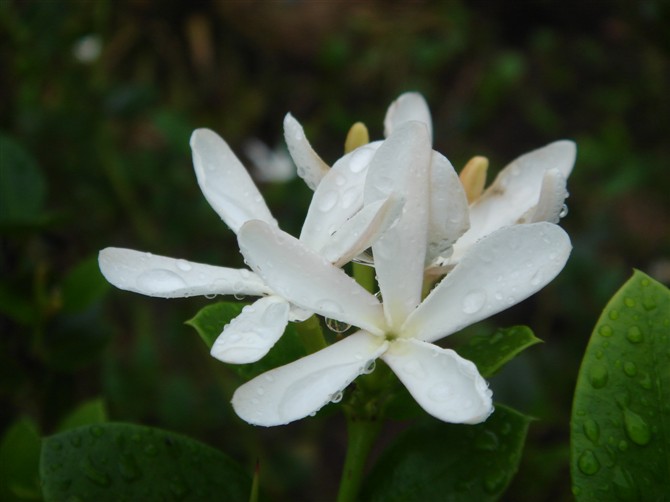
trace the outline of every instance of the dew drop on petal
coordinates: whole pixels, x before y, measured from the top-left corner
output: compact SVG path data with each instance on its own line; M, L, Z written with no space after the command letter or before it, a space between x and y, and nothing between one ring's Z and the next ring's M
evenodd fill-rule
M568 206L565 204L564 203L559 213L559 218L561 218L561 219L567 216L569 211Z
M376 366L376 361L373 359L367 362L365 367L362 372L364 373L362 374L369 374L373 372L375 370Z
M139 275L136 280L138 288L150 294L156 294L165 293L181 289L186 287L185 281L178 275L170 270L162 269L154 269L145 272Z
M478 289L477 290L473 290L466 294L462 301L462 308L464 313L469 314L473 314L481 310L484 305L486 301L486 294L484 290Z
M341 391L339 391L332 395L332 396L330 400L333 403L338 403L342 401L343 397L343 392Z
M192 270L192 265L187 261L183 259L180 259L176 260L176 265L178 269L184 272L188 272Z
M433 386L428 392L428 397L432 400L436 402L443 402L449 400L453 393L452 388L447 384L441 383Z

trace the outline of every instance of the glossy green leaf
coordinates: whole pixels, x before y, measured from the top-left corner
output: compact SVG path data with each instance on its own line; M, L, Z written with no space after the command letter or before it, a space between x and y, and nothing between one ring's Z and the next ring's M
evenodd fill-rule
M65 313L81 312L102 298L102 297L111 287L101 274L98 263L97 255L89 258L83 261L73 268L65 278L62 285L62 291L63 309Z
M530 328L526 326L514 326L507 328L501 328L491 335L477 335L470 338L467 343L457 349L459 355L475 363L483 377L490 377L504 365L521 352L529 347L543 341L536 338Z
M46 185L44 177L32 156L17 143L8 137L0 135L0 227L35 224L43 221L42 209L46 193Z
M295 323L289 323L283 335L266 356L256 363L236 365L228 365L245 379L249 379L269 370L296 360L308 354L306 346L302 342ZM225 327L235 316L239 315L245 304L241 303L220 302L206 306L200 310L196 316L185 323L194 327L209 349Z
M77 428L47 438L43 441L40 469L45 501L82 500L103 500L126 501L150 500L209 501L247 501L250 493L251 479L238 463L217 450L184 436L158 429L128 424L110 423Z
M83 403L66 416L60 423L56 429L60 432L82 426L103 423L107 421L107 414L105 405L103 399L97 398Z
M508 485L518 468L529 424L530 418L498 404L495 411L486 422L476 425L447 424L433 420L419 423L401 434L382 455L370 474L363 488L361 501L406 502L442 501L447 502L483 502L497 500Z
M571 470L574 493L578 501L609 500L664 500L670 492L670 365L670 290L637 270L633 276L613 297L604 310L591 336L580 370L574 398L571 428Z
M41 494L38 470L40 454L41 440L37 427L31 419L21 419L13 424L5 433L0 444L0 501L20 501L41 500Z

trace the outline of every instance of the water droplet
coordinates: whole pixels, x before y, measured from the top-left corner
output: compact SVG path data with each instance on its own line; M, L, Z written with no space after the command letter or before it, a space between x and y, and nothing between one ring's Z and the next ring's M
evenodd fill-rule
M484 430L476 437L474 445L476 449L483 451L487 451L492 452L497 450L499 446L499 440L497 436L493 431L489 430Z
M450 385L443 383L432 386L428 392L428 397L432 400L438 402L443 402L448 400L452 397L453 393L453 389Z
M563 218L566 217L569 211L568 206L565 204L563 204L559 214L559 218Z
M503 470L498 470L500 471L491 472L486 475L484 481L484 487L485 491L491 494L497 493L505 486L507 479L506 472Z
M264 376L265 380L268 382L274 382L274 380L275 380L273 376L267 373Z
M627 296L624 300L624 303L627 307L631 308L635 306L636 304L636 303L635 299L628 297Z
M342 307L336 302L328 299L324 299L317 303L317 308L321 311L328 313L339 313L343 312Z
M602 325L599 329L599 334L604 337L608 337L612 336L613 332L611 326L604 324L606 325Z
M589 379L592 386L597 389L603 388L607 383L609 375L607 367L603 364L599 363L595 363L591 368L589 372Z
M211 293L209 294L204 294L205 298L211 300L216 298L217 294L215 293Z
M420 379L425 379L427 375L425 370L419 361L413 359L406 362L403 367L403 371L409 375L415 378Z
M481 310L484 305L486 301L486 294L484 290L479 289L477 290L473 290L466 294L462 301L462 308L465 314L473 314Z
M166 293L187 287L185 281L174 272L164 269L152 269L141 274L137 277L136 282L137 287L148 295Z
M578 467L581 472L587 475L593 475L597 473L600 469L600 463L593 451L589 450L585 450L580 456L578 460Z
M376 366L376 361L373 359L367 362L365 367L362 372L364 374L369 374L373 372L375 370Z
M336 333L343 333L347 331L352 325L333 319L327 318L326 317L325 322L328 328L332 331Z
M623 440L620 440L617 446L620 451L626 451L628 448L628 442L622 439Z
M323 212L327 212L333 209L336 205L339 198L339 194L334 190L330 190L320 195L317 202L317 206L319 210Z
M619 314L618 310L614 309L613 309L609 311L608 316L611 320L616 320L619 318Z
M596 445L599 439L600 429L598 423L591 419L587 419L583 425L583 429L584 433L589 440Z
M636 444L643 446L647 445L651 439L651 431L644 419L630 409L627 408L623 410L624 420L624 428L629 438Z
M618 500L627 501L640 500L634 479L628 471L618 465L614 470L612 481L616 495Z
M632 377L636 375L637 373L637 367L634 362L627 361L629 362L624 362L623 368L624 372L627 376Z
M657 306L655 302L652 298L644 298L642 302L643 308L648 311L650 311L656 308Z
M131 454L127 453L121 455L118 462L118 469L120 474L122 478L128 482L131 482L137 479L141 476L141 472L134 457Z
M192 270L192 265L187 261L183 259L177 259L176 261L176 265L178 269L184 272L188 272Z
M631 326L627 331L626 337L628 341L635 344L643 342L643 336L642 332L638 326Z
M349 161L349 168L352 173L358 173L368 166L371 160L374 153L374 149L368 148L358 148L352 152Z
M103 487L107 487L111 484L110 477L103 471L96 467L93 463L90 457L83 462L82 461L81 467L84 474L89 480L98 485Z
M339 391L332 395L330 401L333 403L338 403L342 401L343 397L343 392L341 391Z
M644 373L644 374L640 380L639 383L641 387L647 390L651 390L653 386L652 383L651 377L649 373Z

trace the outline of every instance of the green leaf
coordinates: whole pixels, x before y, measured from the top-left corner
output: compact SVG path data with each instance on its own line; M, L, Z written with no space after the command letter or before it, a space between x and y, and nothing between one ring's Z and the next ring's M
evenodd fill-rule
M181 435L153 428L121 423L108 423L77 428L47 438L43 441L40 469L45 501L82 500L104 500L127 501L145 500L214 501L248 501L251 480L240 465L222 453L206 445Z
M42 223L44 219L42 212L46 191L46 184L42 173L33 158L18 143L7 137L0 134L0 227L29 225Z
M100 272L96 255L89 258L81 262L71 270L64 280L62 286L63 310L67 313L75 313L85 310L97 301L110 289L110 285L104 278Z
M85 425L89 425L103 423L107 421L107 413L103 399L98 398L86 402L82 404L66 416L58 425L57 430L60 432L79 427Z
M457 349L458 355L475 363L483 377L490 377L504 365L521 352L529 347L543 341L536 338L530 328L526 326L515 326L511 327L498 329L493 335L477 335L470 338L467 343Z
M571 470L574 494L578 501L608 500L664 500L670 492L670 342L670 290L639 271L635 271L632 277L613 297L605 308L591 336L580 370L574 398L571 427Z
M419 423L399 436L383 454L372 470L363 488L361 500L392 502L420 502L437 500L447 502L483 502L497 500L507 487L518 468L529 423L531 419L507 407L497 405L495 411L486 422L476 425L447 424L433 420Z
M37 427L31 419L21 419L13 424L6 432L0 444L0 500L9 501L41 500L41 494L38 470L41 444L41 440Z
M308 354L307 349L303 343L294 323L289 323L283 335L267 355L257 362L249 364L231 365L228 366L245 379L250 379L266 371L296 360ZM219 302L207 306L200 310L196 316L185 322L196 330L209 349L225 326L240 313L245 304L229 302Z

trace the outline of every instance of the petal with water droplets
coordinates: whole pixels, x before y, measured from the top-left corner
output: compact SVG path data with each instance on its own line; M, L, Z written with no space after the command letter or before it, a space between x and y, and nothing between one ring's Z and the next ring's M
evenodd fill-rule
M493 411L490 389L473 363L460 357L452 350L441 348L432 344L412 339L398 339L390 343L390 347L381 357L391 368L426 412L445 422L473 424L484 422Z
M387 110L384 122L384 133L386 137L390 136L392 132L404 123L410 121L418 121L426 124L430 138L432 144L432 121L429 108L425 100L422 95L416 92L408 92L401 95L391 104Z
M238 237L241 252L250 266L276 293L301 308L380 334L384 327L382 308L378 300L339 268L335 267L324 258L307 248L303 243L277 228L258 220L246 223L240 230Z
M224 327L223 331L215 341L210 352L213 357L227 363L242 364L256 362L266 355L283 333L288 322L289 314L289 303L281 297L269 296L260 299L250 305L245 306L240 314Z
M235 233L245 221L252 219L259 219L272 224L276 224L264 200L247 171L224 140L214 132L208 129L198 129L193 132L190 142L192 150L194 167L199 185L205 197L212 207Z
M286 143L292 158L297 168L297 173L305 182L310 189L315 190L320 183L322 179L329 171L329 167L312 148L306 136L302 127L296 119L290 113L285 116L284 123L284 134Z
M101 272L110 283L121 289L154 297L173 298L203 295L244 295L259 296L272 293L271 289L255 274L249 270L220 267L186 261L123 248L106 248L99 252L99 264Z
M558 169L551 169L545 173L542 183L538 204L530 210L532 214L529 222L534 222L547 221L551 223L559 223L564 206L564 201L568 197L567 184L567 180Z
M571 250L570 240L566 232L557 225L543 222L506 227L493 233L477 242L461 260L433 290L418 308L412 313L403 327L403 334L427 341L435 341L512 306L529 297L547 284L563 269Z
M386 350L388 344L383 338L359 331L324 349L293 362L260 375L238 388L232 397L232 404L237 414L244 420L254 425L267 426L283 425L305 417L316 412L333 399L367 368L370 361L375 359Z

